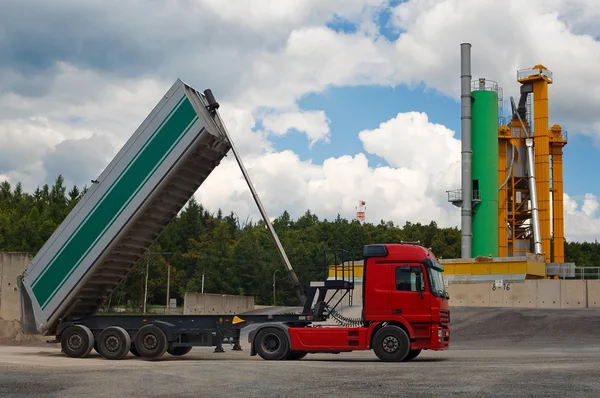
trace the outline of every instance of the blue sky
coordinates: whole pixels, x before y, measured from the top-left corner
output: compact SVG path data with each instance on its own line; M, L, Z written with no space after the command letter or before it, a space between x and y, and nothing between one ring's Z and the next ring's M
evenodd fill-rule
M324 110L330 122L331 136L329 143L318 142L312 148L308 147L308 138L303 134L293 130L285 136L271 138L276 151L291 149L299 155L302 160L310 159L315 163L321 164L327 158L364 152L358 133L364 129L376 129L379 124L395 117L398 113L414 111L427 113L430 122L442 124L455 132L456 138L460 139L460 107L459 98L452 98L426 88L422 85L413 89L402 85L395 87L370 86L348 87L331 87L321 94L309 94L300 99L299 105L302 110ZM569 134L569 141L564 150L563 162L564 172L564 190L572 197L580 197L587 193L600 194L600 179L596 178L596 169L600 167L599 149L590 137L570 128L560 120L556 120L550 115L549 125L559 123ZM389 40L396 40L401 31L389 28L390 11L386 10L379 14L379 31ZM508 100L511 95L518 100L520 84L516 80L512 86L504 88L504 117L510 113L510 104ZM356 32L356 26L348 22L337 19L327 25L331 29L341 32ZM365 152L369 161L371 167L387 163L383 158ZM567 84L565 78L562 82L559 75L557 84ZM549 101L552 102L552 84L549 90ZM455 83L458 87L460 83L458 74Z
M273 215L286 210L298 217L308 208L323 217L353 217L358 199L370 202L367 219L420 222L458 225L459 210L447 202L446 190L460 188L460 170L455 167L461 145L431 124L443 125L460 137L460 42L472 42L473 76L496 80L503 86L505 103L520 93L515 70L544 62L554 73L555 83L550 87L551 123L560 123L570 134L564 157L565 192L579 203L567 202L564 222L570 239L593 239L600 236L600 202L594 197L582 200L585 194L600 194L600 183L593 172L600 166L592 137L600 143L600 80L588 78L600 60L600 30L594 16L600 15L600 3L547 0L479 0L470 2L453 0L329 0L220 2L216 0L166 3L112 3L96 0L86 2L29 0L26 6L17 0L6 1L0 19L0 127L0 180L20 181L28 191L62 173L68 184L84 185L97 176L177 77L202 90L209 85L223 106L223 114L263 193L262 201ZM234 164L220 167L195 196L209 209L232 209L242 216L259 217ZM327 117L330 142L309 143L323 134ZM366 129L365 145L379 155L367 154L357 134ZM405 112L425 112L428 123L420 117L396 117ZM514 28L509 33L497 28L497 19ZM275 135L251 134L264 128ZM271 145L275 153L261 151Z
M357 135L361 130L377 128L380 123L393 118L400 112L418 111L427 113L430 122L442 124L454 131L460 139L460 105L457 100L423 88L410 89L404 86L393 88L376 86L378 87L354 87L332 88L323 94L310 94L299 101L300 107L305 110L324 110L330 121L331 138L329 143L319 142L309 149L307 136L296 131L284 136L271 138L276 150L292 149L304 160L310 159L315 163L322 163L326 158L365 152ZM568 132L568 143L564 150L563 162L564 172L564 190L572 196L581 196L587 193L600 194L600 180L596 176L596 171L600 166L599 150L590 137L569 129L569 125L562 125ZM385 160L375 155L366 153L370 166L374 167L381 163L386 164ZM550 124L562 122L550 118ZM515 91L519 86L515 81ZM510 111L505 108L505 114Z

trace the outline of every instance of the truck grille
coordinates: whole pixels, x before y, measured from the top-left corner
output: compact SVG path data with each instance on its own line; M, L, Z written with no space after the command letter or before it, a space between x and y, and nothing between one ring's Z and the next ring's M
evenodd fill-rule
M449 325L450 321L450 314L449 310L440 310L440 323L442 326L446 326Z

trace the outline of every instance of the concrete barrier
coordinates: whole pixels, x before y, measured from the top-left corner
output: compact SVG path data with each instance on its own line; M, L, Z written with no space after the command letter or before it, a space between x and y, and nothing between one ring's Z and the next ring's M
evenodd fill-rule
M587 298L587 308L600 308L600 280L586 280Z
M32 257L30 254L17 252L2 252L0 255L0 318L9 321L20 320L19 301L19 292L17 284L17 278L31 261Z
M587 306L586 280L561 280L561 308L586 308Z
M253 296L243 296L225 295L204 293L186 292L184 298L184 315L236 314L238 314L255 309Z
M490 307L490 301L491 283L484 283L471 286L468 290L468 300L469 306L476 307Z
M494 283L486 282L464 283L450 283L447 289L450 299L450 306L471 307L502 307L525 308L600 308L600 280L528 280L505 284L501 287L494 288Z

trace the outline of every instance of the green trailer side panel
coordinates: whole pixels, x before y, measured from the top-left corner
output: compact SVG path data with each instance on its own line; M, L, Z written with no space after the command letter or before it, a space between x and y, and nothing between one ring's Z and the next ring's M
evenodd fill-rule
M76 232L70 238L51 262L44 272L33 284L32 290L43 309L53 296L77 267L88 251L92 250L96 243L110 226L148 178L150 178L156 169L172 149L186 133L197 115L189 100L185 99L167 121L158 128L147 145L143 147L120 178L113 185Z
M474 184L474 190L478 189L478 196L481 202L475 206L472 221L472 256L498 256L498 132L498 95L493 91L478 90L472 92L472 176Z

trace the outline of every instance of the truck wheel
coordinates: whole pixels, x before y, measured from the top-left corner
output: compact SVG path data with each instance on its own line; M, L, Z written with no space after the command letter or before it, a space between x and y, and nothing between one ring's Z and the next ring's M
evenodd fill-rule
M62 333L61 340L61 347L63 352L68 356L74 358L82 358L89 355L94 346L94 337L90 329L83 325L74 325L69 327Z
M408 354L404 360L407 361L411 360L415 358L420 354L422 350L420 349L416 349L418 350L410 350L409 354Z
M306 352L290 351L290 352L285 359L288 360L299 360L305 357L308 353Z
M135 346L140 356L146 359L155 359L161 357L166 351L168 347L168 342L165 333L157 326L150 324L148 324L139 329L136 335L135 342Z
M409 353L410 349L410 341L406 332L398 326L388 325L377 331L373 339L373 349L378 358L383 361L390 362L396 362L403 361Z
M256 353L262 358L266 360L281 360L286 358L290 352L288 337L284 331L278 328L274 328L262 328L257 334L254 341Z
M177 347L170 347L166 350L170 355L177 356L182 356L190 352L192 348L192 346L179 346Z
M128 332L121 327L113 326L105 329L101 332L98 341L98 349L100 353L104 358L112 360L119 360L124 358L128 353L131 347L131 338Z

